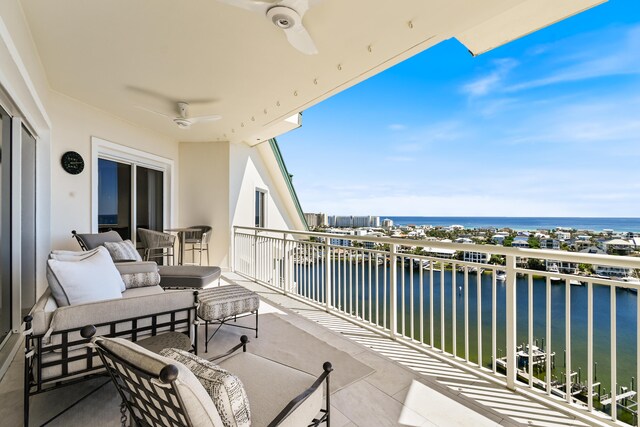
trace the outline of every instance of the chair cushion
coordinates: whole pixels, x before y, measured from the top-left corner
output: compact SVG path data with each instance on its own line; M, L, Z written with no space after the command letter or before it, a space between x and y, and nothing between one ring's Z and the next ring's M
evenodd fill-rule
M99 343L110 352L116 355L135 367L158 377L160 372L167 364L172 364L178 368L178 376L175 382L186 411L194 427L222 427L223 424L215 406L204 388L191 371L182 364L169 358L154 353L126 340L118 338L100 338ZM166 395L159 387L152 383L145 383L144 387L149 391L161 396ZM146 401L146 406L152 408L159 405L152 401ZM186 425L185 419L176 424ZM158 401L157 395L154 399Z
M104 242L104 246L106 247L114 261L143 261L140 255L131 241L132 240L126 240L121 242Z
M252 407L252 427L266 427L287 405L294 398L300 394L313 384L316 378L309 374L296 369L251 353L242 352L234 355L219 363L221 367L233 373L242 381L245 386L247 395ZM322 408L323 386L316 390L278 426L283 427L292 427L307 426ZM321 373L321 366L317 367Z
M199 304L197 311L197 315L202 319L210 321L218 320L241 314L254 312L259 309L260 299L258 294L239 285L231 284L201 291L198 296Z
M104 245L105 242L121 242L122 240L121 236L115 231L112 230L107 232L101 233L96 233L76 234L76 238L82 241L88 250L94 249L100 246Z
M178 266L159 266L159 271L161 279L160 286L164 287L187 288L202 288L216 280L221 276L221 268L214 266Z
M65 306L112 299L123 298L121 293L125 288L124 283L109 254L105 248L100 248L86 257L80 257L74 261L65 261L58 259L49 259L47 267L47 278L54 298L58 306Z
M251 415L248 398L242 383L238 378L212 362L205 360L186 351L173 348L168 348L161 351L160 354L182 363L194 374L209 394L217 409L225 427L249 427L251 423Z

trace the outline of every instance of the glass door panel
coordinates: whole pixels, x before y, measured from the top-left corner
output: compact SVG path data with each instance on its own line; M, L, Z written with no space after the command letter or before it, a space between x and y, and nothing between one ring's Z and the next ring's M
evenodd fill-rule
M123 239L131 239L131 169L131 165L104 159L98 159L98 214L99 232L103 232L111 230L118 232Z
M23 315L27 314L36 302L36 215L36 139L23 127L22 131L21 146L21 254L21 300Z
M146 228L152 230L163 231L163 172L139 166L136 169L136 227Z
M10 143L11 133L11 117L0 107L0 197L1 201L0 218L0 344L11 330L11 309L12 305L11 296L11 196L11 147Z

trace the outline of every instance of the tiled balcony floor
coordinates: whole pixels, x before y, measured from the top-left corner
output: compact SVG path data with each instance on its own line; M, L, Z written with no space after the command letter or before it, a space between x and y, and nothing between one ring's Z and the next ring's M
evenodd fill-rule
M275 312L285 316L288 323L372 368L373 372L332 393L332 427L359 426L363 427L386 426L491 426L500 425L581 426L585 424L439 360L424 354L288 297L281 295L232 273L225 273L223 281L234 282L258 292L262 297L261 317ZM74 407L66 414L52 421L49 425L67 425L120 426L118 406L119 402L114 388L102 378L40 395L31 400L31 425L40 425L78 398L95 390L91 396ZM22 352L18 353L8 372L0 383L0 425L17 426L22 425ZM266 321L260 329L276 336L280 331L266 329L280 324Z

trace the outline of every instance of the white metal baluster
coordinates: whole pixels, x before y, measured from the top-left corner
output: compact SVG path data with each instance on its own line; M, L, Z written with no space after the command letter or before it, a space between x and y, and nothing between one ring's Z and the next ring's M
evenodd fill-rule
M347 280L347 269L346 260L347 256L346 249L343 249L342 256L342 271L343 293L343 313L347 313L348 308L347 301L347 289L348 285Z
M344 255L343 260L343 278L344 282L345 296L344 311L351 315L351 300L350 298L347 304L347 291L350 295L352 291L350 286L351 282L351 273L349 270L349 279L347 282L347 258L350 257L350 251L346 251L343 255Z
M469 315L468 286L468 266L465 266L464 271L464 324L465 346L465 359L468 363L469 359Z
M414 275L413 273L414 259L410 257L410 263L409 267L410 271L410 316L410 336L412 340L415 339L414 322Z
M424 345L424 271L423 267L422 260L420 260L419 271L419 296L420 312L419 310L420 322L419 326L420 334L420 342Z
M440 319L441 323L440 327L441 337L441 348L442 352L445 352L445 300L444 296L445 292L445 281L444 277L445 269L445 265L444 260L441 264L440 277Z
M551 313L552 315L551 294L551 281L549 275L546 278L546 345L545 349L546 355L546 389L547 395L551 396L551 383L552 361L551 356L552 352L551 333L552 320Z
M457 294L457 267L455 263L452 263L452 320L452 353L454 357L457 357Z
M364 266L365 262L364 253L364 249L362 249L362 257L360 260L360 282L361 286L360 299L360 317L364 320L365 320L365 316L364 299L365 295L364 288Z
M353 296L354 292L353 285L353 273L354 275L353 268L353 251L349 250L348 263L348 267L349 289L349 315L353 315L354 311L353 310Z
M368 303L369 307L368 314L369 315L368 319L370 323L373 323L372 312L372 305L373 301L372 290L372 254L370 251L368 254L368 265L369 269L368 274Z
M380 301L379 292L379 264L378 262L379 256L376 252L375 257L375 299L375 314L376 324L380 327L379 310L379 305Z
M361 262L360 255L360 251L356 251L356 261L354 265L355 269L355 278L356 276L355 285L355 300L354 298L356 316L362 319L364 318L363 309L360 305L360 301L363 295L361 286L364 282L364 275L362 269L363 262Z
M516 294L516 257L513 255L507 255L506 258L506 348L506 373L507 387L514 391L517 372L516 359Z
M332 291L332 267L331 263L332 257L330 245L330 238L325 238L325 243L324 247L325 255L325 265L324 274L325 292L326 312L330 311L332 304L335 308L335 300L331 301L335 294Z
M482 273L480 268L478 268L477 277L477 333L478 367L482 368L482 308L481 310L482 296L481 287Z
M531 273L528 276L528 341L529 345L528 350L528 358L529 362L528 367L528 373L529 387L533 388L533 345L533 277Z
M398 331L397 324L398 317L397 284L397 245L391 244L391 249L390 282L390 314L389 312L390 320L390 337L395 340Z
M571 389L572 370L571 361L571 296L570 283L565 282L565 332L565 340L566 356L565 383L566 399L569 404L572 400Z
M617 394L617 329L616 324L617 320L616 301L616 287L613 285L610 286L610 303L611 307L610 309L611 343L610 345L611 357L611 414L613 421L617 421L617 402L616 398Z
M360 316L359 315L358 302L359 304L359 285L358 287L359 281L359 263L358 265L359 257L359 253L357 249L355 255L355 260L352 260L351 264L352 266L352 275L355 275L354 286L354 312L356 317Z
M589 280L587 284L588 298L588 303L587 310L588 308L587 329L587 403L589 412L593 411L593 283Z
M401 335L406 337L405 325L406 327L405 320L405 257L403 252L401 259L401 270L400 268L401 285Z
M385 255L385 259L383 265L383 325L386 329L387 321L387 262L386 253ZM391 258L391 254L390 256L389 260Z
M497 371L497 306L497 269L494 269L492 273L492 318L491 322L492 334L492 370L495 374Z
M432 348L435 348L434 341L434 308L433 304L434 290L433 292L434 286L434 282L433 263L430 263L430 278L429 291L430 295L429 300L429 305L430 327L430 341L429 343Z

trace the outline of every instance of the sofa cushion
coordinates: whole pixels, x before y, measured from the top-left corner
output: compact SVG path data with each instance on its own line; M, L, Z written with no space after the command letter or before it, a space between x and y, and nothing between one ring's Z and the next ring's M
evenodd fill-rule
M185 408L193 425L197 427L219 427L224 426L214 404L201 384L191 371L180 363L154 353L126 340L118 338L103 338L98 342L109 351L136 367L158 377L161 370L168 364L172 364L178 368L178 375L175 383ZM162 388L151 382L143 385L149 392L164 395ZM147 407L158 407L157 403L149 399ZM178 424L187 424L185 419Z
M219 363L221 367L233 373L242 381L245 386L246 392L252 407L252 427L258 427L267 426L291 400L300 394L313 384L316 378L311 375L296 369L248 352L240 352ZM321 410L322 404L323 387L319 387L279 425L279 427L296 427L309 425L311 421Z
M105 242L121 242L122 240L121 236L115 231L112 230L107 232L101 233L95 233L75 234L76 238L83 243L88 250L94 249L100 246L104 245Z
M248 398L242 383L238 378L214 363L201 358L186 351L174 348L168 348L161 351L160 354L182 363L191 371L204 387L209 394L216 407L225 427L251 427L251 416Z
M126 240L121 242L105 242L104 245L106 247L114 261L143 261L140 255L133 244L131 240Z
M123 281L108 252L105 248L100 248L88 256L75 261L64 261L57 259L48 259L47 278L54 298L58 306L65 306L112 299L122 298L121 291L125 289Z

